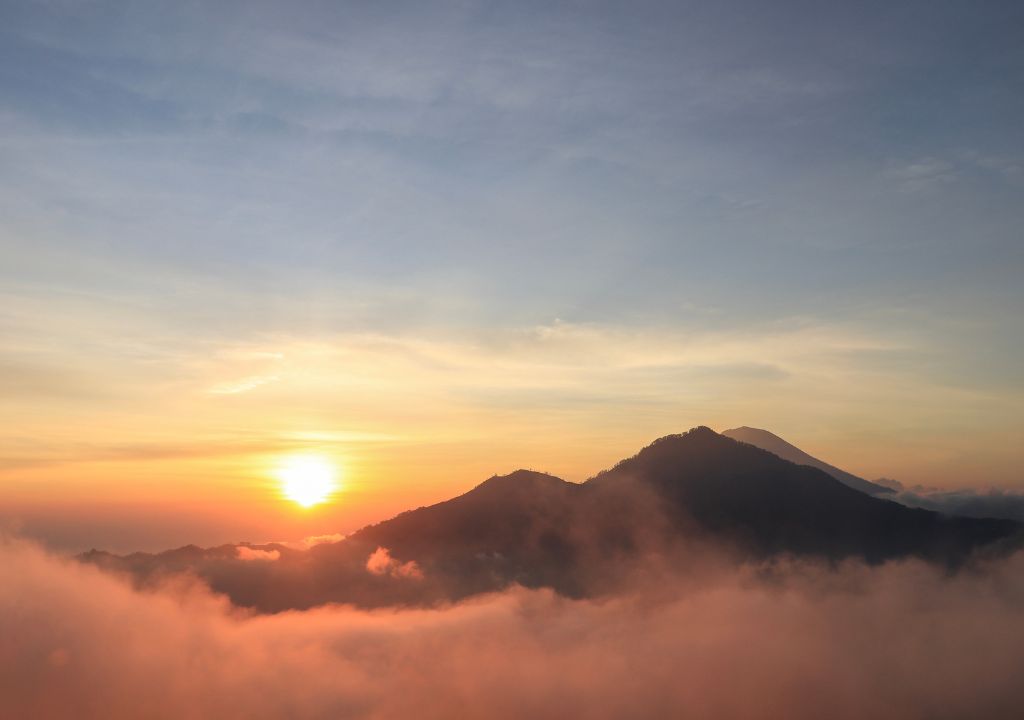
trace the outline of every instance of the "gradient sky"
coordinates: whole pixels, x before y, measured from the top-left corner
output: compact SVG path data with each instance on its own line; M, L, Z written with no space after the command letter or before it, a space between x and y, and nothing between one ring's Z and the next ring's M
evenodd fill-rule
M0 515L59 547L151 548L340 531L463 491L490 475L525 465L579 481L662 435L699 425L764 427L852 473L944 487L1024 487L1024 6L1019 2L750 2L709 3L228 3L4 2L0 21ZM331 505L303 512L281 501L269 469L284 455L304 450L331 456L344 468L344 490Z

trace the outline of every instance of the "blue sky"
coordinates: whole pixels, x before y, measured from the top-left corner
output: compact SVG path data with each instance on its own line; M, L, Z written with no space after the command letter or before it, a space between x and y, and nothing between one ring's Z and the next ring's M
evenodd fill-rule
M124 428L110 397L97 411L96 389L119 383L126 404L150 402L152 387L284 385L277 370L224 379L206 364L248 352L282 355L286 348L365 346L367 336L393 345L424 373L453 357L470 357L480 380L468 388L424 374L451 401L472 405L475 422L518 415L524 434L535 414L581 404L560 429L601 417L608 434L633 417L638 435L707 422L758 424L812 441L855 465L864 442L882 443L897 472L929 476L955 454L956 473L976 472L976 481L1017 482L1020 455L1006 446L1024 433L1024 237L1024 6L1015 2L429 3L39 3L4 3L0 13L0 318L11 424L31 406L66 420L63 432L29 425L0 452L12 466L74 451L64 439L84 417ZM542 369L509 387L481 369L506 365ZM250 430L236 415L193 429L198 436ZM322 422L349 431L365 430L353 415ZM283 394L277 407L309 409L309 398ZM418 428L445 424L442 417L423 417ZM580 446L605 435L580 430ZM573 372L594 384L569 384Z

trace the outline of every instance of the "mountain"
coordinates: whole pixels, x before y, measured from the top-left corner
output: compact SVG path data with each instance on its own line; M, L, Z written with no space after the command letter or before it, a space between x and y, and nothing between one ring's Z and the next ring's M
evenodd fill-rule
M776 435L766 430L744 426L721 432L722 435L760 448L799 465L806 465L820 469L846 485L862 492L872 495L893 494L895 489L869 481L835 467L810 455Z
M523 470L489 479L463 495L368 526L342 540L299 551L280 545L229 545L204 551L192 546L156 555L137 553L123 558L94 551L79 559L130 575L140 585L156 582L169 573L188 570L237 604L271 612L338 601L368 607L441 603L518 584L528 587L546 587L573 598L607 593L651 558L678 558L695 549L694 540L752 560L786 553L835 561L852 556L872 563L913 555L955 568L980 551L995 553L1021 546L1022 526L1014 521L952 517L907 507L854 490L818 468L796 464L767 451L700 427L659 439L634 456L582 483L570 483L550 475Z
M583 486L542 473L519 470L508 475L492 477L465 494L438 504L403 513L391 519L363 529L350 536L346 541L369 548L384 547L397 558L412 560L436 577L444 577L446 587L458 597L498 589L513 581L529 587L552 587L567 595L581 595L582 589L572 570L580 563L580 543L576 542L574 531L581 523Z
M700 427L685 434L665 437L586 483L593 486L638 485L654 489L663 500L664 508L681 522L690 519L704 531L757 556L788 553L836 559L856 556L872 562L912 555L951 564L962 562L973 550L1020 533L1021 526L1011 521L959 518L913 509L854 490L820 469L787 461L772 453Z

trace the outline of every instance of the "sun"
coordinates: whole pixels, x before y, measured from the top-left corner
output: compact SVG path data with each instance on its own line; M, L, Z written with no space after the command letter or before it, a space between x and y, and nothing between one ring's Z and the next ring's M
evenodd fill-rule
M302 506L308 508L326 501L338 488L336 479L337 470L334 464L322 456L314 455L295 455L283 459L276 468L275 475L281 485L281 490L284 496Z

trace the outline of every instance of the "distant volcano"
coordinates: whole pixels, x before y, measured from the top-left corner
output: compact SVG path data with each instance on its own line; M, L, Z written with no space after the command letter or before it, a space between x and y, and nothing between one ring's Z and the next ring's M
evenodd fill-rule
M879 495L895 493L893 489L861 478L831 465L812 456L778 436L766 430L744 426L724 431L721 434L732 439L753 445L799 465L806 465L820 469L846 485L871 495Z

